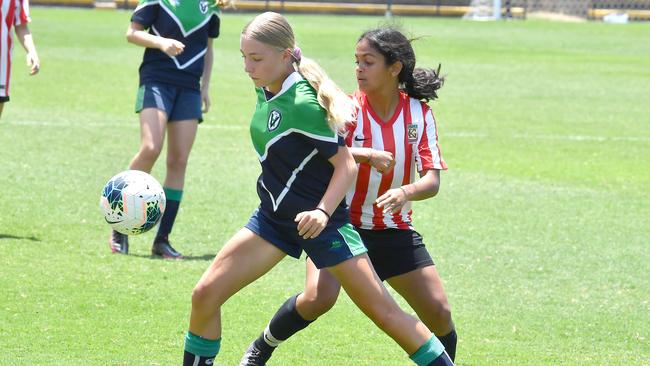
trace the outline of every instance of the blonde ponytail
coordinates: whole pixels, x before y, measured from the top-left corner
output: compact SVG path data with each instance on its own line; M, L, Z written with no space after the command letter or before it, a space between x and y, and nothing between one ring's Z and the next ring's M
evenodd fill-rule
M346 124L353 120L354 107L352 101L335 83L315 61L305 57L301 57L301 59L294 62L301 76L317 91L317 99L320 105L326 110L328 123L331 129L336 132L344 132Z
M234 7L235 3L236 0L215 0L216 5L223 8L224 7Z

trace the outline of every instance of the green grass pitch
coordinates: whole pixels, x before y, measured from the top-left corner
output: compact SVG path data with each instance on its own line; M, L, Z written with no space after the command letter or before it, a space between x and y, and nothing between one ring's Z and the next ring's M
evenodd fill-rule
M437 117L442 150L450 169L442 174L442 188L437 198L415 204L415 225L425 238L446 286L459 335L457 365L650 365L650 220L650 121L647 100L650 89L650 24L637 23L620 26L597 23L576 24L524 21L480 23L438 18L400 18L401 25L412 36L428 36L415 43L419 65L435 67L440 63L448 81L432 106ZM153 233L131 238L131 256L111 255L107 245L108 228L97 207L101 188L108 178L125 168L140 143L137 117L133 112L142 49L127 43L124 36L130 12L34 7L31 26L42 62L41 74L29 78L20 46L14 50L12 101L6 105L0 124L0 365L179 365L189 312L191 289L223 243L244 224L258 202L254 186L259 169L246 129L255 104L253 86L243 71L239 50L239 32L253 14L224 14L222 36L217 40L212 86L213 108L202 125L190 160L184 200L172 238L175 246L190 258L174 263L148 257ZM282 346L270 365L408 365L408 357L342 295L337 306L317 323ZM269 274L234 297L223 308L224 336L218 365L233 365L285 298L301 290L304 277L303 261L287 259ZM360 32L383 22L383 18L303 15L289 15L304 54L319 61L347 92L355 88L353 48ZM152 173L163 179L163 157Z

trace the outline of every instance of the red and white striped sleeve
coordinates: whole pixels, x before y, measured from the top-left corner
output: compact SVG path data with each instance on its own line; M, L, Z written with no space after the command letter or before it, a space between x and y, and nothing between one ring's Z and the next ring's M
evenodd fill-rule
M31 18L29 16L29 4L28 0L12 0L15 1L15 10L16 12L14 21L14 25L17 26L31 22Z
M434 169L442 170L446 170L447 166L442 157L442 155L438 140L437 129L435 119L431 110L425 103L421 103L423 116L424 126L422 136L419 142L417 150L418 157L416 160L418 163L418 171L422 171Z

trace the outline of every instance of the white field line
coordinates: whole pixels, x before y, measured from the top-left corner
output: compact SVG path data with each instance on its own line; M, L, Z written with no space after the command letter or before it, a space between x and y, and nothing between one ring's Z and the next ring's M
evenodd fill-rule
M554 135L532 134L499 135L504 138L529 140L571 141L582 142L603 142L612 141L635 142L650 142L650 136L601 136L579 135ZM27 121L2 121L0 124L0 131L3 125L27 126L50 127L75 128L92 127L107 127L110 123L86 122L73 123L67 122ZM490 134L471 132L446 132L441 138L459 138L482 139L494 138ZM249 126L245 125L210 124L203 123L198 129L217 130L248 130ZM112 124L121 127L131 127L135 129L140 127L136 121L132 123L126 123Z

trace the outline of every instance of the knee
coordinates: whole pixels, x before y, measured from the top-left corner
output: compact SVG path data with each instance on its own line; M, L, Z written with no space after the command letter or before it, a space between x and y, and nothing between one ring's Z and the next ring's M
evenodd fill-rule
M186 168L188 163L188 155L183 155L175 154L173 155L168 155L166 165L167 163L167 167L168 171L181 171L179 172L185 171Z
M162 150L162 145L154 143L145 143L141 145L140 152L140 156L144 159L151 161L156 161L159 156Z
M192 312L196 314L201 314L207 316L218 311L221 304L216 294L212 293L208 287L203 285L199 283L195 287L192 292L192 296L191 300L192 306Z
M392 307L386 311L380 311L379 309L371 313L372 320L379 328L386 332L390 334L392 329L396 329L400 327L404 316L406 315L399 307L395 306L396 307Z
M313 320L329 311L335 304L337 300L339 292L339 287L334 288L326 288L311 292L306 292L302 294L297 306L299 309L299 313L309 319L307 320Z
M428 314L418 314L422 320L430 330L436 334L440 334L445 333L452 329L453 329L453 324L451 310L449 305L447 302L443 302L429 308Z

